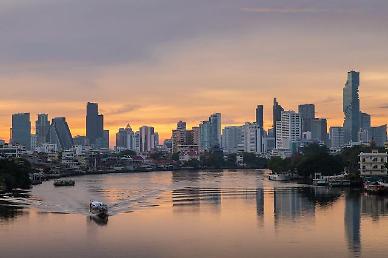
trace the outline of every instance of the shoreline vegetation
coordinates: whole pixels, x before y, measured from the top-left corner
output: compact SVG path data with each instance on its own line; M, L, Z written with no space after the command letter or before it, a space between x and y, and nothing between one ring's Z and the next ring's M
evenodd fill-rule
M131 169L118 170L110 169L103 169L91 171L77 170L62 170L58 173L43 173L41 180L58 179L56 178L89 175L119 173L138 173L142 172L202 170L215 171L219 171L224 169L235 170L242 170L251 169L262 170L267 169L279 174L285 173L298 175L301 182L311 184L316 172L324 176L338 175L347 172L353 184L359 186L362 181L359 175L359 156L360 152L369 152L376 148L372 146L355 146L351 148L347 148L336 154L330 154L328 147L312 144L303 148L300 154L296 154L289 158L283 159L279 157L273 157L270 159L263 158L252 153L242 153L242 163L237 162L237 154L232 154L224 155L221 149L214 149L202 154L200 160L190 160L186 162L179 162L174 154L168 159L164 156L160 156L160 160L171 162L169 166L162 167L142 166ZM0 191L9 190L19 188L26 189L31 187L32 182L30 176L35 170L27 160L23 159L0 159ZM120 155L129 155L125 152ZM385 151L382 148L378 151Z
M29 189L31 186L30 173L32 170L31 164L27 160L21 159L0 159L0 191L7 191L19 188L22 189Z

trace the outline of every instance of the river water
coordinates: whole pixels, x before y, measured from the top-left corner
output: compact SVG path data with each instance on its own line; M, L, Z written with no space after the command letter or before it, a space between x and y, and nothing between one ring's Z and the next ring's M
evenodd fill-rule
M0 196L0 257L102 257L159 257L163 258L182 257L196 258L201 257L223 258L278 257L388 257L388 198L363 194L356 190L333 189L270 181L265 177L266 171L245 170L241 171L221 171L161 172L122 174L94 175L73 178L77 181L74 187L54 187L52 181L45 182L26 192L21 191ZM109 205L110 215L107 221L93 219L88 216L88 204L90 200L101 200Z

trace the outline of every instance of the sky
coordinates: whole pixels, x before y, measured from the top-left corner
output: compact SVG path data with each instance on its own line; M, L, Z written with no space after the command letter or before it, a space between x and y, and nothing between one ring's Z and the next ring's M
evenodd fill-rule
M48 113L50 117L66 116L73 135L85 135L86 101L98 102L105 119L105 127L111 131L111 142L118 128L129 124L135 129L142 125L153 125L164 140L169 137L178 120L186 120L189 126L194 126L214 112L222 112L223 126L242 124L247 121L255 121L255 106L263 103L265 110L265 128L272 125L272 98L277 97L280 104L287 110L297 110L298 104L315 103L318 117L326 117L330 125L341 125L343 120L342 105L342 90L349 70L361 71L360 95L362 111L371 113L374 126L388 123L388 15L388 0L194 0L55 0L0 0L0 138L8 140L12 113L30 112L33 124L37 113Z

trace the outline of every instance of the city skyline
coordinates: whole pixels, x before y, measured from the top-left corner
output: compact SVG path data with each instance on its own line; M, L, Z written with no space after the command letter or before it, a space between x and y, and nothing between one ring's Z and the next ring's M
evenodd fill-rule
M176 124L176 120L170 127L162 127L162 132L158 127L158 122L147 124L149 126L155 127L155 129L160 135L160 140L171 139L171 132ZM256 109L259 107L264 107L264 129L267 130L273 128L273 111L270 105L266 110L265 105L256 105ZM228 126L236 126L241 125L247 122L255 122L257 119L257 110L252 111L251 109L250 119L242 122L236 121L224 120L220 128L224 128ZM81 119L83 123L83 127L79 128L75 128L70 124L69 124L72 135L77 136L87 136L87 127L85 126L88 110L87 108L84 115ZM295 108L291 108L287 106L281 101L275 97L273 101L277 101L282 109L301 113L300 107L313 105L314 109L318 106L316 103L306 103L308 102L297 103ZM120 128L125 127L121 124L117 127L104 126L105 129L111 132L109 140L110 140L110 147L114 147L116 138L115 134ZM344 118L332 119L328 118L327 124L328 128L338 126L343 126ZM199 125L205 119L195 120L191 120L181 116L179 121L183 120L190 126L194 127ZM42 111L35 114L30 112L24 112L26 113L30 113L31 118L31 122L36 118L39 119L39 116L43 114L48 116L49 119L54 118L58 116L50 116L50 113L46 111ZM134 128L140 128L146 124L141 122L143 120L138 120L139 124L133 123L129 121L125 123ZM375 121L381 121L372 114L371 126L382 125ZM34 127L34 123L31 123L31 130L32 134L36 129L36 124ZM325 119L329 116L319 111L319 106L317 114L321 114ZM92 104L99 105L98 103L87 101L87 107ZM103 110L102 113L97 115L103 119L104 115ZM363 103L362 95L360 93L360 103ZM10 134L9 137L0 138L1 139L10 139ZM344 85L346 86L348 81L345 79ZM23 112L17 112L13 114L23 114ZM362 87L362 82L360 78L360 87ZM348 74L349 74L355 71L349 71ZM268 101L258 102L261 103L265 103ZM225 113L223 116L229 117ZM167 129L164 133L163 129ZM85 108L85 103L82 104ZM342 100L343 96L341 96ZM108 112L108 114L112 114ZM97 111L98 113L98 106ZM78 132L80 133L73 133Z
M342 89L344 85L344 72L355 69L362 72L360 91L362 110L373 116L372 125L386 124L388 120L387 109L388 54L385 50L388 40L386 35L388 2L379 0L363 1L344 0L340 3L323 1L270 1L230 0L210 3L204 0L192 2L166 0L163 5L151 3L138 3L127 1L56 1L55 6L44 1L6 1L0 3L3 40L0 44L0 83L4 89L0 101L0 138L9 139L10 114L21 112L49 113L50 117L66 117L74 135L84 135L84 104L89 101L98 102L105 119L106 128L112 131L129 123L136 128L144 124L153 125L163 139L167 138L176 121L185 120L190 127L205 119L208 114L219 112L223 114L224 125L236 125L255 120L254 109L258 103L270 108L274 96L285 107L296 111L300 103L316 103L318 117L327 117L329 126L342 125ZM265 128L269 128L272 122L269 108L264 109Z

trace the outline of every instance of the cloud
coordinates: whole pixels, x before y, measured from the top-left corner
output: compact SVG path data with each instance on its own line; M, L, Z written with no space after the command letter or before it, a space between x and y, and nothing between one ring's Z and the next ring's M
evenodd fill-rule
M117 115L126 114L132 112L136 110L138 110L142 107L140 105L132 104L125 104L127 105L123 105L116 109L108 110L104 111L104 110L101 111L107 115Z
M241 8L241 11L245 12L260 13L275 13L284 14L303 13L318 13L329 12L333 11L328 9L308 8Z
M384 109L388 109L388 104L384 104L380 106L377 108Z

